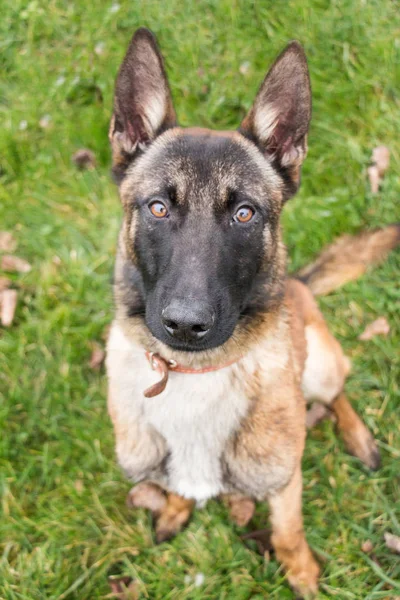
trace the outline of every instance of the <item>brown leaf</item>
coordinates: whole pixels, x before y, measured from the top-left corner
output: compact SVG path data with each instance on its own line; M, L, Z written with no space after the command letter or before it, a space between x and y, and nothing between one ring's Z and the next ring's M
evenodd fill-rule
M306 425L307 429L311 429L320 422L325 419L331 414L328 408L320 403L314 402L311 407L311 408L307 410L306 419Z
M271 531L268 529L260 529L241 535L239 538L245 542L248 540L255 540L259 554L263 556L268 552L269 553L273 548L271 542Z
M0 277L0 292L7 289L11 284L11 280L9 278L5 277Z
M14 317L17 304L17 291L12 289L7 289L1 292L1 307L0 320L2 325L6 327L10 326L12 324Z
M83 492L84 486L83 482L81 479L77 479L76 481L75 479L74 486L75 490L80 494Z
M373 545L371 541L372 540L366 540L366 541L362 543L361 548L362 552L366 553L364 554L369 554L371 553L373 549Z
M91 150L87 149L80 149L72 155L72 161L78 168L82 170L87 169L94 169L96 166L96 159L94 154Z
M377 193L382 179L389 166L390 160L390 152L388 148L384 146L375 147L372 153L372 164L367 170L371 188L373 194Z
M89 363L89 367L94 370L99 370L105 358L105 353L102 347L96 342L91 342L92 352L91 357Z
M15 239L11 233L6 231L0 231L0 251L5 252L12 252L16 249L17 245L17 243Z
M367 341L378 335L382 335L387 336L390 331L390 325L385 317L380 317L368 325L365 329L363 333L358 336L358 339L362 341Z
M139 597L139 593L138 582L134 580L128 576L124 576L120 577L109 577L108 582L110 586L111 590L110 594L105 597L109 598L116 598L120 600L137 600Z
M239 72L243 75L247 75L250 69L250 63L247 61L241 64L239 68Z
M400 554L400 537L387 532L385 532L384 535L385 543L388 549L392 550L396 553Z
M30 271L32 267L27 261L18 257L11 255L3 255L1 261L1 269L11 272L15 272L26 273Z

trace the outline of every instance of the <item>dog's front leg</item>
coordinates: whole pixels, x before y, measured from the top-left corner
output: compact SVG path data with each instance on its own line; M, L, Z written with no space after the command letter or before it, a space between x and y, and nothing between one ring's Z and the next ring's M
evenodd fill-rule
M270 517L272 528L272 542L278 559L284 566L287 572L289 582L296 592L305 597L317 593L319 567L306 541L303 528L302 507L302 478L300 464L288 485L278 492L268 497L270 508Z
M144 508L151 511L155 524L156 542L160 543L173 537L179 533L189 520L195 504L193 500L187 499L173 493L169 493L153 482L142 482L133 487L128 495L128 506L132 508Z

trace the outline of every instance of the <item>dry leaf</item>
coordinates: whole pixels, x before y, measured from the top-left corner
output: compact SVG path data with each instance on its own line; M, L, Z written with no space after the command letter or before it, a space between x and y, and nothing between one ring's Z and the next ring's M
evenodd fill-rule
M74 153L72 157L72 161L78 168L82 170L87 169L94 169L96 165L96 159L94 154L91 150L87 149L81 149Z
M239 538L245 542L248 540L254 540L256 543L258 552L261 556L265 556L265 552L271 552L273 548L271 542L271 531L268 529L260 529L262 530L257 530L241 535Z
M312 404L311 408L307 410L306 419L306 425L307 429L311 429L320 422L328 417L330 413L329 409L325 406L316 402Z
M51 115L47 114L46 114L42 116L39 121L39 125L42 129L46 129L50 126L52 119Z
M12 252L16 249L17 245L17 243L15 239L11 233L6 231L0 231L0 251L5 252Z
M12 324L14 317L17 304L17 291L12 289L7 289L1 292L1 307L0 320L2 325L6 327L10 326Z
M30 271L32 267L27 261L18 257L11 255L3 255L1 261L1 269L11 272L15 272L26 273Z
M365 329L363 333L358 336L358 339L362 341L367 341L378 335L383 335L385 336L389 334L390 330L390 326L388 322L385 317L380 317L368 325Z
M110 577L108 580L111 590L111 594L106 595L106 598L115 598L121 600L136 600L139 598L139 594L138 583L129 576L124 576L120 577Z
M389 166L390 160L390 152L388 148L384 146L379 146L374 149L372 153L372 164L367 170L371 188L373 194L377 193L382 179Z
M80 479L76 479L74 483L75 490L80 494L83 492L84 486L83 481Z
M10 285L11 284L11 280L9 278L5 277L0 277L0 292L7 289Z
M91 346L92 348L92 352L91 357L89 363L89 367L94 370L99 370L105 358L105 353L102 347L96 342L92 342Z
M366 541L362 543L361 548L362 552L366 553L364 554L369 554L371 553L373 549L373 545L371 541L372 540L366 540Z
M384 535L385 543L388 549L389 549L399 554L400 554L400 537L387 532L385 532Z
M243 75L247 75L250 69L250 63L247 61L241 64L239 68L239 72Z

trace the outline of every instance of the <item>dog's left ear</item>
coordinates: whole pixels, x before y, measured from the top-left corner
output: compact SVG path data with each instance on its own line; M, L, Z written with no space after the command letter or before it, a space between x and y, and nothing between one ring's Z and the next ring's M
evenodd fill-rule
M288 199L297 191L300 181L300 169L307 152L307 136L311 115L311 93L309 73L305 54L303 48L297 41L292 41L278 57L268 73L261 86L252 107L240 126L239 131L254 142L263 152L269 156L282 175L285 183L284 200Z
M176 124L176 118L162 56L159 50L155 36L147 28L140 28L135 32L119 71L115 86L114 111L111 122L109 136L113 152L113 171L117 180L122 179L127 167L135 156L138 150L143 150L148 145L161 133Z

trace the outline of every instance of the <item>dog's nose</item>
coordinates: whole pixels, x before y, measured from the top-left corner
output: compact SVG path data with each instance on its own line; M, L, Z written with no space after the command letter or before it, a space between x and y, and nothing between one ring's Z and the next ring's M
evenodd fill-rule
M197 301L173 300L162 312L162 319L163 325L168 334L181 341L196 341L204 338L211 328L214 322L214 313L208 304Z

